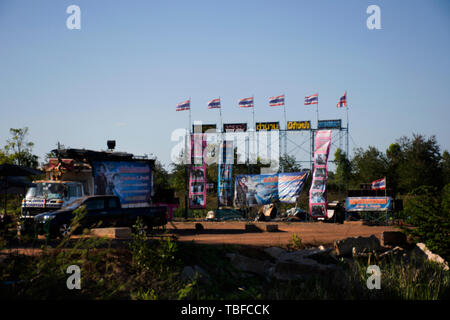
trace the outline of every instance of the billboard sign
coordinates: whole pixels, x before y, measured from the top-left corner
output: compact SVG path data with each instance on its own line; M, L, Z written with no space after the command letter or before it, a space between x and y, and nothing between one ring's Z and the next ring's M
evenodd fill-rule
M257 122L256 125L256 131L264 131L279 130L279 122Z
M247 130L247 124L245 123L232 123L228 124L224 124L223 127L224 132L246 132Z
M287 124L287 130L291 131L295 131L310 130L311 128L311 122L309 121L288 121Z
M149 205L151 201L152 185L152 169L150 163L146 161L93 161L94 191L94 195L115 195L119 197L121 204L127 207L136 206L144 206Z
M212 133L216 132L217 129L216 124L193 124L192 126L194 134L195 133L207 133L208 130L208 133Z
M346 200L346 210L350 212L359 211L388 211L392 210L392 205L393 201L391 197L348 197Z
M341 119L336 119L338 120L319 120L318 123L318 129L341 129Z

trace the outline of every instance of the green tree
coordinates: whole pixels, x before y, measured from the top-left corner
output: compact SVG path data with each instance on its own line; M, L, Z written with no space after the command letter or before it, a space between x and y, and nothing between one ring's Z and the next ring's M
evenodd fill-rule
M350 160L348 159L346 154L339 148L338 148L335 153L336 172L333 179L336 184L341 188L347 188L349 185L350 181L352 177L352 169Z
M438 192L437 188L433 186L420 186L412 191L405 200L404 212L407 217L407 221L413 228L404 227L403 229L417 242L424 242L430 250L442 256L445 260L449 261L450 257L450 183L443 188L442 192Z
M297 172L302 170L301 166L297 163L295 157L286 154L282 156L281 155L279 160L280 170L282 169L283 172Z
M18 129L12 128L10 130L11 138L7 140L7 143L4 148L4 156L6 155L6 162L12 163L18 165L34 168L38 168L38 157L32 153L34 143L27 140L28 132L28 127Z
M355 155L351 162L354 175L353 183L355 186L360 183L369 183L377 179L381 178L385 176L387 172L387 160L384 154L374 147L370 146L365 151L361 148L356 149Z
M450 183L450 154L448 151L444 151L442 155L441 165L442 169L444 184L446 185Z
M403 154L403 157L397 168L398 176L398 189L403 192L408 192L422 185L434 186L441 190L443 186L443 177L442 173L440 149L435 136L431 136L429 139L421 135L414 134L412 139L405 137L400 138L398 142Z

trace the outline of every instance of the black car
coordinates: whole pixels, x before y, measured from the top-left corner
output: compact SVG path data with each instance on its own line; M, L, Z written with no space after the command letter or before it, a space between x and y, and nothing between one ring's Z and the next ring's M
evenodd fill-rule
M38 214L34 218L35 229L37 234L49 234L51 238L62 237L75 233L86 228L101 227L133 227L140 216L145 228L150 228L154 226L164 226L167 222L167 208L162 206L156 206L129 208L122 208L118 196L89 196L77 200L67 206L55 211ZM72 223L77 214L82 218L76 223L77 227L76 230L72 230Z

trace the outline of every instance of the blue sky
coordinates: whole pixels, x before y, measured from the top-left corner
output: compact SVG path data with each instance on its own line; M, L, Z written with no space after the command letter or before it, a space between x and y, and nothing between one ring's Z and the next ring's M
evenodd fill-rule
M4 144L9 136L9 128L29 127L31 140L36 144L34 150L41 158L59 142L73 148L106 149L106 139L116 139L118 150L141 154L153 154L166 164L170 162L170 151L176 143L169 140L173 129L187 127L188 112L175 112L175 104L192 97L192 119L209 123L218 121L218 111L206 109L208 100L221 96L224 122L252 121L251 112L237 107L238 99L255 95L255 121L282 121L282 109L268 107L269 96L286 94L287 120L316 120L315 108L303 106L304 96L318 92L320 119L345 118L345 111L335 108L339 97L347 90L349 104L351 147L373 145L383 151L397 138L414 133L435 134L442 149L450 150L450 135L448 127L450 116L450 1L382 1L378 0L318 1L86 1L74 0L20 1L0 0L0 145ZM81 7L81 30L67 30L66 25L66 9L71 3ZM368 30L366 26L366 9L371 3L381 7L381 30Z

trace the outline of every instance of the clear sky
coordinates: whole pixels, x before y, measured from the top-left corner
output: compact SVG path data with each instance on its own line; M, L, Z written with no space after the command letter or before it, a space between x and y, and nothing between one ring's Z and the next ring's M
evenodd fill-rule
M383 1L379 0L259 1L154 1L58 0L34 1L0 0L0 144L4 145L9 135L9 128L29 127L31 140L40 159L60 142L66 146L98 150L106 148L106 139L117 140L117 150L157 156L165 165L169 162L171 149L176 143L170 140L172 130L187 127L188 112L175 112L176 104L192 97L192 119L209 123L218 121L218 110L207 110L207 101L221 96L224 122L252 121L250 110L237 108L238 99L255 95L255 121L279 121L283 119L281 109L268 107L269 96L286 94L288 120L316 120L315 108L303 105L305 95L319 93L319 110L321 119L345 118L345 112L336 108L339 97L347 90L349 104L351 147L373 145L383 151L397 138L414 133L435 134L442 149L450 150L449 122L450 118L450 0L409 0ZM69 30L66 26L66 8L73 3L81 7L81 30ZM368 30L366 8L373 3L381 7L381 30Z

